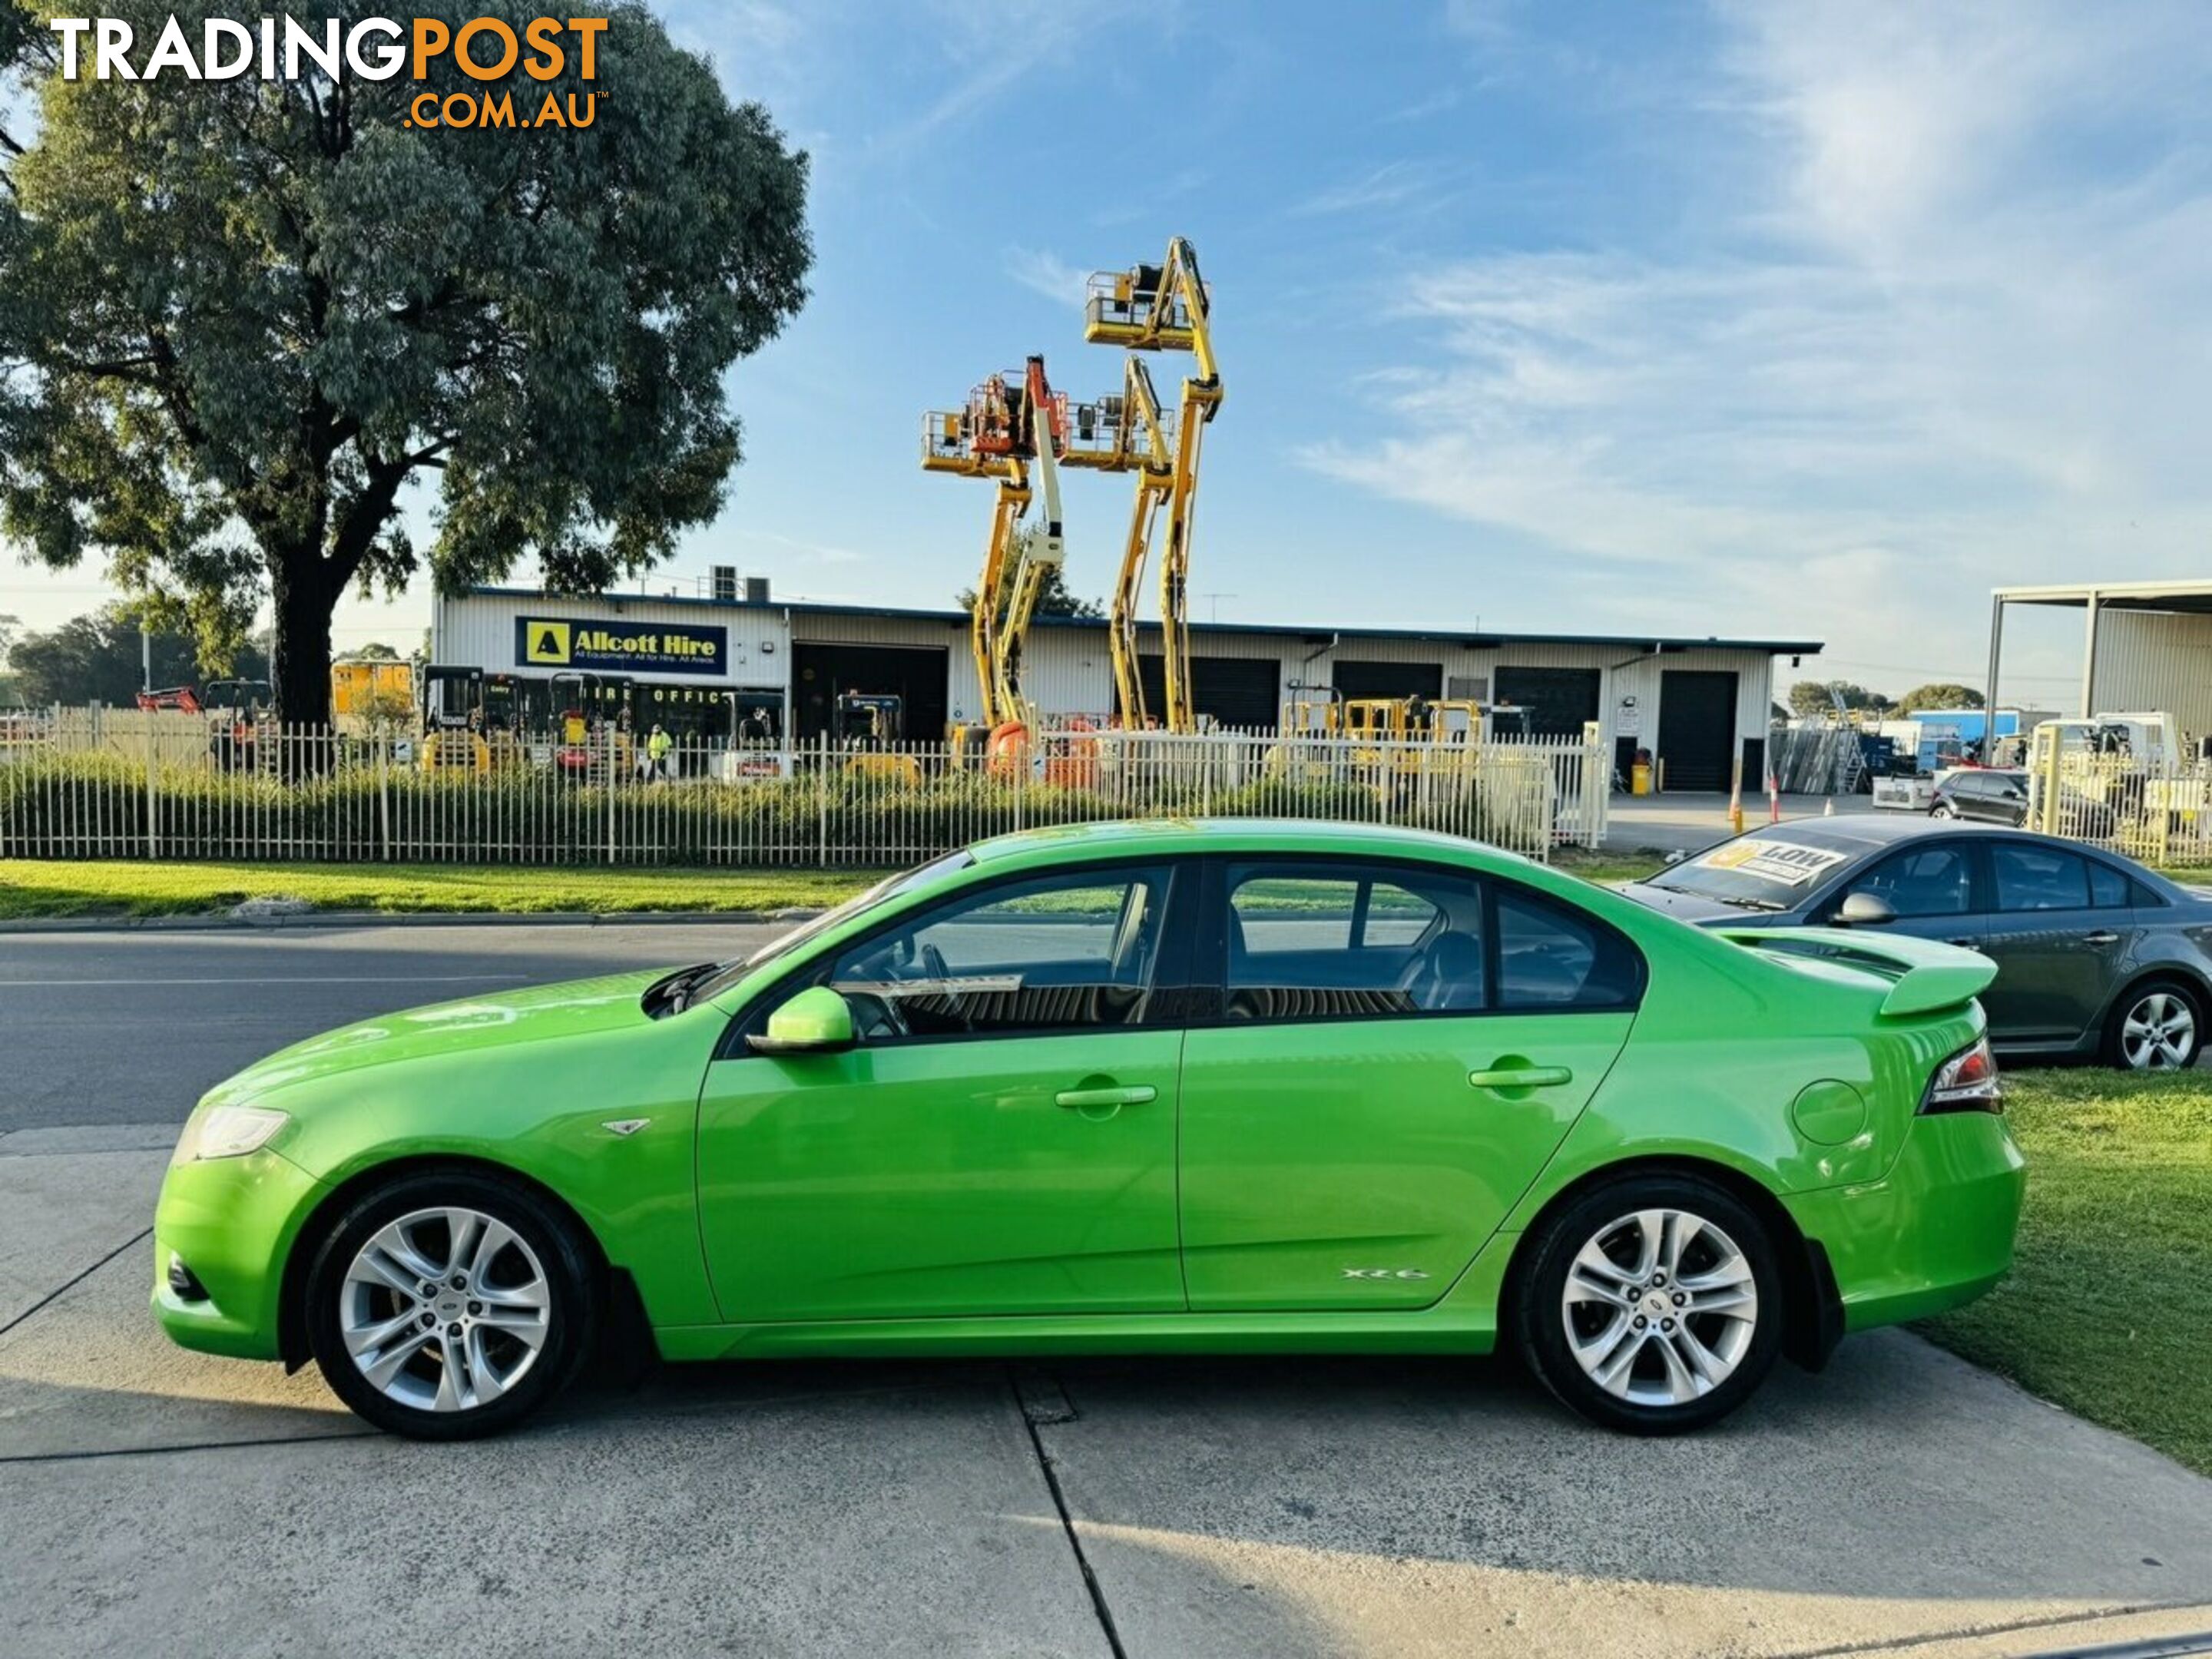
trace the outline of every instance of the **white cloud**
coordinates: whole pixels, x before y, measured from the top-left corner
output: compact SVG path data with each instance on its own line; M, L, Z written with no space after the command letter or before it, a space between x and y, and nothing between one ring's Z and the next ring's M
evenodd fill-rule
M1083 302L1088 273L1049 251L1011 246L1005 252L1005 271L1016 282L1048 298L1079 306Z
M1414 369L1394 363L1361 381L1388 434L1314 446L1308 465L1369 489L1601 562L1589 603L1619 622L1699 632L1778 629L1830 638L1838 657L1966 669L1979 662L1988 587L2001 582L2201 573L2206 564L2212 478L2202 450L2212 405L2212 131L2199 93L2212 48L2201 10L1854 6L1728 9L1729 46L1705 103L1758 187L1686 201L1677 255L1570 252L1498 255L1432 268L1402 291L1403 318L1425 345Z
M1360 175L1321 189L1294 205L1289 211L1300 216L1332 215L1400 206L1431 195L1437 182L1433 171L1422 164L1402 160L1380 165Z

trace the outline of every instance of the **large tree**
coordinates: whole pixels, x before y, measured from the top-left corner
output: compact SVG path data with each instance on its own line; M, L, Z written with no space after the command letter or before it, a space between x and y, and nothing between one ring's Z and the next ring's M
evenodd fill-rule
M153 686L199 685L221 674L254 681L267 678L267 659L261 651L251 644L233 646L216 661L202 660L191 637L158 631L150 635L150 651L143 652L138 621L126 606L112 604L44 632L23 632L15 639L6 658L21 702L33 705L103 703L118 707L130 704L140 690L149 654Z
M1100 619L1106 614L1103 605L1097 599L1079 596L1066 585L1063 565L1048 567L1040 584L1034 614L1038 616ZM976 590L973 586L959 591L955 599L960 608L973 613L976 602ZM1010 586L1004 598L1011 598Z
M1985 696L1982 691L1960 683L1930 683L1911 689L1899 699L1896 706L1902 710L1931 710L1944 711L1983 708Z
M1790 708L1798 717L1812 717L1834 713L1838 699L1847 710L1882 713L1893 706L1887 697L1856 683L1838 679L1832 682L1801 681L1791 686L1788 697Z
M169 70L155 82L60 78L55 37L0 0L0 42L37 101L34 129L0 133L0 529L55 567L101 556L113 579L221 654L266 601L274 611L276 696L287 719L326 719L331 610L349 587L397 592L426 560L441 590L495 578L530 556L557 591L597 591L666 556L680 531L714 517L741 447L723 375L797 313L811 254L803 216L807 167L757 104L731 104L707 63L679 49L640 4L607 7L591 82L574 39L557 78L479 83L441 57L424 79L191 82ZM596 94L591 125L462 130L410 125L410 104L423 92L513 92L518 115ZM133 24L141 67L173 11L195 44L204 19L235 11L192 0L113 0L101 10ZM424 0L413 16L527 21L541 9L501 0ZM430 544L420 552L404 528L404 492L435 479ZM309 22L379 14L360 0L336 0Z

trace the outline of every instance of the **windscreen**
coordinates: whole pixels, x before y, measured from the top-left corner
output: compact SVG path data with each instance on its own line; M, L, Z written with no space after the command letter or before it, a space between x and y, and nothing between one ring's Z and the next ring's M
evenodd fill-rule
M1663 890L1689 894L1749 909L1790 910L1838 878L1846 867L1869 850L1868 844L1815 825L1782 825L1723 842L1659 873L1650 884Z

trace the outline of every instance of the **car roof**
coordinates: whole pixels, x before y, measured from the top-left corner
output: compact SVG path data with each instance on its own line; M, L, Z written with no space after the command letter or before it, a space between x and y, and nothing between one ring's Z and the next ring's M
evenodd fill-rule
M1237 851L1352 852L1434 858L1441 853L1462 858L1470 854L1518 864L1532 863L1518 854L1462 837L1394 826L1280 818L1163 817L1060 825L1014 833L979 842L969 850L979 865L1042 852L1181 853Z

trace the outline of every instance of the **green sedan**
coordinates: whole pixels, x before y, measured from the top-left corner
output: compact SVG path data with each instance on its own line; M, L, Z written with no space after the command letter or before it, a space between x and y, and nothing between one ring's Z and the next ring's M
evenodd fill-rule
M394 1013L292 1046L215 1088L191 1116L167 1175L156 1217L155 1313L178 1343L215 1353L319 1366L338 1396L377 1425L446 1439L504 1429L543 1404L603 1346L637 1358L1162 1352L1517 1353L1562 1401L1604 1425L1658 1433L1710 1424L1744 1401L1781 1354L1817 1369L1844 1333L1934 1313L1980 1295L2008 1270L2024 1180L1975 999L1995 971L1980 955L1905 936L1816 930L1704 931L1516 857L1437 836L1343 825L1176 821L1058 829L988 842L897 877L741 960L541 988Z

